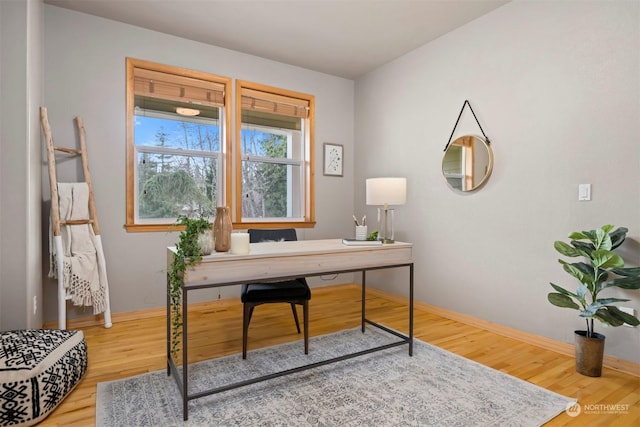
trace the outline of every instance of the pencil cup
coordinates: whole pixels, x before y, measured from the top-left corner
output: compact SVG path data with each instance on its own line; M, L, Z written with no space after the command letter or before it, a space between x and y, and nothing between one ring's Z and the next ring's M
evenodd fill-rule
M358 240L366 240L367 238L367 226L356 226L355 229L355 239Z

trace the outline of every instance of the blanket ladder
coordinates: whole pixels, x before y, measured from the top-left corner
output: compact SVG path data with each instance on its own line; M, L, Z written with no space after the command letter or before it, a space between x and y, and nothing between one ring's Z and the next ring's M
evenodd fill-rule
M88 163L88 158L86 144L86 135L81 117L75 117L79 139L80 149L75 149L55 146L49 122L46 107L40 107L40 118L45 137L47 149L48 170L51 196L51 223L56 254L63 254L63 248L61 232L61 226L90 224L96 237L97 254L99 265L106 266L102 247L99 224L95 207L95 198ZM56 151L72 156L81 156L84 177L89 193L89 218L72 220L60 220L58 185L56 169ZM57 255L56 259L58 279L58 329L66 329L66 303L68 299L63 280L64 268L64 256ZM105 300L104 323L105 328L110 328L112 325L108 284L105 284Z

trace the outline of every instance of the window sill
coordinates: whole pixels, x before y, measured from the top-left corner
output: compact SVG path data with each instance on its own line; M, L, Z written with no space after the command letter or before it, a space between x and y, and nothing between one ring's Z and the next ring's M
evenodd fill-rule
M233 230L240 230L252 228L258 229L279 228L314 228L316 223L314 220L310 222L253 222L233 223ZM174 232L181 231L183 227L172 224L125 224L124 227L128 233L147 232Z

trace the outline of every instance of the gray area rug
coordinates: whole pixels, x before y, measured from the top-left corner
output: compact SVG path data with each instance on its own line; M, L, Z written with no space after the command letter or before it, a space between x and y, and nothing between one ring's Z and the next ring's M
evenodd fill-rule
M182 403L174 377L168 377L164 370L97 385L96 426L246 426L466 426L539 426L562 412L576 400L568 398L448 352L415 339L414 357L409 357L407 346L402 346L194 400L189 403L189 421L182 421ZM374 328L368 328L364 335L358 328L310 339L310 355L304 356L302 341L295 342L248 352L247 360L242 360L240 354L191 365L189 371L191 393L263 374L274 372L395 341L396 337Z

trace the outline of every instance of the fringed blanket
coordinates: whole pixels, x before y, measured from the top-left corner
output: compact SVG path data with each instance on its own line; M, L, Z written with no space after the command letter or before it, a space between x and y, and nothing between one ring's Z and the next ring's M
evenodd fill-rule
M102 251L101 243L97 241L91 224L61 226L61 232L63 256L63 281L67 294L75 305L84 306L93 306L93 314L103 313L106 308L106 292L107 286L106 267L103 262L104 257L98 255L98 251ZM58 183L60 221L89 219L89 191L87 183ZM49 277L58 277L56 260L59 255L51 232L50 241L50 267Z

